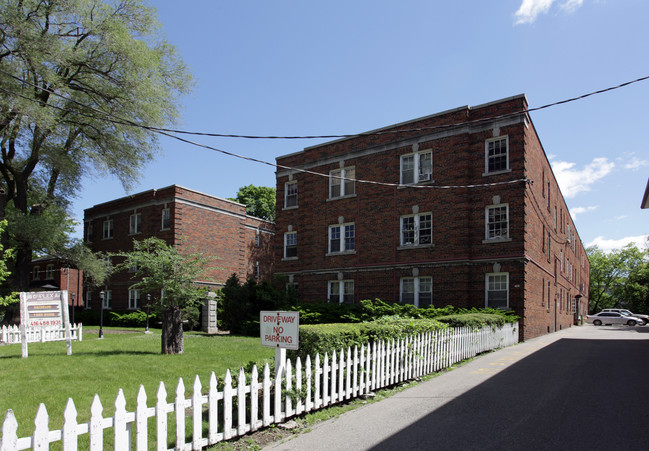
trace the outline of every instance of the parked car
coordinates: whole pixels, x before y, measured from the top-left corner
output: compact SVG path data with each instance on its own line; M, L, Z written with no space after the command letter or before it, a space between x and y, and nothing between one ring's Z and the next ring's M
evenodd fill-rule
M586 321L593 324L597 326L604 324L604 325L617 324L625 324L629 326L634 326L637 324L644 324L643 320L639 318L631 316L626 316L618 312L603 312L605 311L595 314L586 316Z
M631 316L642 319L643 321L644 322L640 324L645 324L649 323L649 315L637 314L633 313L626 309L622 309L613 308L609 309L603 309L602 312L617 312L622 314L623 315L627 316Z

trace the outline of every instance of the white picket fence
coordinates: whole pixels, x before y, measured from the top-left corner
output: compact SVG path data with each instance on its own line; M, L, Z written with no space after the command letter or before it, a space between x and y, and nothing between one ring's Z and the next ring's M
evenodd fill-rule
M27 328L27 337L28 343L37 342L60 341L66 340L64 327L56 326L46 326L40 327ZM21 334L19 326L13 325L11 326L3 326L0 330L0 343L21 343ZM78 323L71 325L71 335L72 340L82 341L82 324Z
M11 409L7 411L2 427L0 450L48 449L50 443L60 441L64 451L78 450L78 436L89 434L89 450L102 450L105 444L104 430L112 428L113 443L107 446L117 450L146 449L167 450L169 421L175 422L175 450L195 450L284 421L288 418L368 394L375 390L419 377L451 366L455 363L486 351L518 343L518 324L495 329L488 327L480 329L460 328L419 335L402 340L376 343L316 357L314 361L308 355L304 365L298 358L294 364L289 360L273 379L266 363L261 379L255 365L249 379L241 368L235 382L228 370L223 381L223 390L219 391L216 377L212 372L206 395L197 375L194 380L191 396L186 397L182 378L178 381L174 399L169 403L164 383L159 384L155 405L148 406L144 388L140 385L135 412L127 411L125 398L121 388L117 394L114 417L103 418L103 405L96 394L92 403L90 422L78 424L75 403L69 398L64 413L63 429L50 431L48 427L49 419L45 404L40 404L34 422L35 428L32 436L19 438L17 434L18 423ZM149 418L155 418L155 437L149 437ZM205 416L207 420L206 430L202 422Z

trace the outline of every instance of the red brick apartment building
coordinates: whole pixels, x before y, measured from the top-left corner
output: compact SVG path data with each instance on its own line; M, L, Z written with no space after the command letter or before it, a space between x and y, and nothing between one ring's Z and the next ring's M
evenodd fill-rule
M495 307L511 309L521 317L522 338L527 339L571 326L588 312L589 262L527 109L526 97L521 95L478 106L459 108L315 146L278 158L275 270L296 287L301 301L358 302L364 299L407 302L419 306Z
M242 281L250 277L264 278L272 275L272 244L274 232L273 223L247 215L244 205L198 192L181 186L173 185L165 188L151 190L96 205L84 211L85 241L94 252L120 252L132 250L134 240L142 240L154 236L176 246L183 252L200 252L211 259L202 277L197 283L215 289L219 289L234 272ZM146 304L139 291L130 289L133 282L131 273L123 272L113 276L106 287L105 307L117 310L137 309ZM99 288L86 289L85 306L92 308L100 308Z
M45 256L33 260L31 265L32 271L30 285L30 291L50 291L67 290L69 294L68 299L69 306L83 306L83 272L77 269L63 259L53 256Z

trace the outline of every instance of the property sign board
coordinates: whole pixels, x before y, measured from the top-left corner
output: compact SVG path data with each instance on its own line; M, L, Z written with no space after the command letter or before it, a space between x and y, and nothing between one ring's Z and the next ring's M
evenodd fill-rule
M261 342L262 346L297 350L299 345L299 312L277 311L260 311L260 328Z
M68 291L45 291L43 292L20 292L21 325L22 357L28 357L27 330L31 330L41 328L60 328L65 329L65 334L67 345L67 354L71 356L71 334L68 313Z
M61 300L61 291L52 292L48 290L44 292L33 292L21 293L21 304L24 302L25 315L21 317L21 323L25 322L28 327L63 327L63 320Z

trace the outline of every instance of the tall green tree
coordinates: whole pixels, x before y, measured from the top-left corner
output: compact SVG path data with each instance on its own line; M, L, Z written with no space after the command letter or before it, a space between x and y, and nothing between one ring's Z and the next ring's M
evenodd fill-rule
M130 287L152 295L154 302L152 306L162 317L162 328L161 349L163 354L180 354L184 353L183 330L183 316L196 310L205 296L205 288L199 286L195 283L206 266L207 261L199 252L186 255L181 254L175 246L167 245L162 239L152 237L141 241L134 241L133 252L113 254L112 257L123 258L122 262L115 266L115 271L123 271L136 268L133 278L135 283Z
M253 216L271 221L275 221L276 193L276 189L271 187L249 185L239 188L236 198L230 199L245 205L247 214Z
M649 306L646 302L649 288L649 255L647 251L640 250L636 245L630 244L620 249L616 249L607 253L595 246L586 250L589 258L591 267L590 280L590 312L598 312L604 308L627 308L637 313L644 313Z
M158 148L158 140L153 132L134 123L150 127L165 127L178 119L178 99L190 87L190 78L184 65L161 35L153 10L141 0L0 0L0 218L10 218L9 235L15 239L16 259L12 280L19 291L28 288L31 259L35 244L34 233L49 230L50 235L57 222L48 220L47 214L57 209L65 211L68 201L81 187L81 176L111 174L119 179L127 190L136 179L144 164L152 158Z

